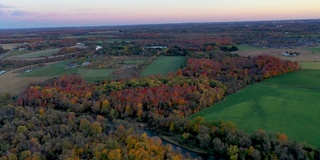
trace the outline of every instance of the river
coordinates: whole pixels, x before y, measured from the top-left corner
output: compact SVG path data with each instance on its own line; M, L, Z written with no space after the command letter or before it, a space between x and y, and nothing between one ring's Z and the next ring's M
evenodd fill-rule
M192 159L198 159L209 160L213 160L215 159L213 155L207 154L203 154L192 151L189 150L172 143L160 137L158 133L152 130L148 129L143 129L143 132L146 133L149 137L153 137L156 136L161 138L162 142L164 145L171 144L175 152L179 153L183 153L181 154L185 155L189 153Z
M132 128L134 128L136 132L141 133L139 134L145 133L149 136L147 137L155 137L155 136L161 138L162 142L164 145L170 144L175 152L185 155L189 154L190 155L192 159L197 159L202 160L200 159L207 160L213 160L215 159L213 155L211 154L204 154L195 152L179 146L166 140L160 137L162 136L160 134L155 131L148 129L147 130L144 126L136 125L138 123L134 123L121 120L117 120L117 125L121 124L122 125L126 126L126 128L134 127ZM113 122L109 121L108 124L108 125L110 128L114 128L115 126Z

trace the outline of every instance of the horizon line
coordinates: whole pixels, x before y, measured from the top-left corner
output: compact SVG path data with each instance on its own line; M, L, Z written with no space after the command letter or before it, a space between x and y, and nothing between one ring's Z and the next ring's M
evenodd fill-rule
M76 26L78 25L71 26L73 25L67 26L59 26L53 27L55 26L49 27L51 26L45 27L30 27L22 28L24 27L18 28L20 27L14 28L0 28L0 30L16 30L35 29L54 29L73 28L81 28L92 27L96 28L101 27L112 27L131 26L137 26L156 25L168 25L177 24L175 25L184 24L203 24L208 23L206 24L215 23L234 23L253 22L270 22L293 21L305 21L320 20L320 18L311 19L305 18L307 19L279 19L259 20L248 20L230 21L211 21L195 22L166 22L160 23L162 22L156 23L146 23L128 24L119 24L101 25L87 25L89 26L84 25L80 26L82 25Z

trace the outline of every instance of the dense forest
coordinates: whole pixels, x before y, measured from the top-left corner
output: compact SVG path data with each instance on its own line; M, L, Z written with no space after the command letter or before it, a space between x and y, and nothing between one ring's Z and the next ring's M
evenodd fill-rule
M320 153L309 145L289 140L285 134L275 133L268 133L262 130L252 133L246 133L238 129L230 122L219 121L207 123L204 118L200 117L190 120L188 116L216 103L228 95L242 89L252 83L261 81L267 78L298 70L299 66L294 62L286 61L270 56L244 57L228 53L214 52L205 52L201 54L188 54L187 66L174 73L164 76L157 75L148 77L139 77L112 81L108 80L95 83L88 83L78 75L67 75L56 78L50 79L43 83L32 84L15 100L2 101L0 121L1 129L0 155L1 159L30 158L63 159L71 158L76 159L152 159L184 159L189 157L174 152L170 146L164 146L159 138L149 138L144 134L137 134L132 129L119 125L113 129L108 124L113 119L121 119L144 123L151 129L168 136L174 141L185 147L211 154L218 158L225 159L316 159Z
M174 153L171 146L164 146L160 138L154 137L150 138L144 133L142 134L134 133L132 128L126 128L120 124L115 128L108 126L108 120L102 116L84 115L79 115L73 112L68 112L51 109L23 107L8 105L0 107L0 122L1 126L0 133L0 159L149 159L153 158L158 159L181 159L188 158L178 153Z

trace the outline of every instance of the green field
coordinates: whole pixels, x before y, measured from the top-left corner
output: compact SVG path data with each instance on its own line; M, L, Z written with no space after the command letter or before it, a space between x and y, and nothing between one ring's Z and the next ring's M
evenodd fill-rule
M51 56L55 53L57 53L60 49L59 48L55 49L49 49L38 51L25 54L18 55L15 57L24 59L29 58L36 58L40 57Z
M107 79L110 74L115 70L113 69L84 69L80 67L74 68L65 69L65 66L71 62L69 61L66 61L62 62L46 66L36 69L28 73L23 74L20 76L29 77L55 77L63 75L68 74L78 73L88 81L91 82L93 82L97 80L102 80Z
M320 69L320 62L299 62L299 66L300 65L302 69Z
M29 53L31 51L27 50L15 50L11 52L8 56L17 56L23 54Z
M65 69L65 66L71 61L63 61L65 62L61 62L54 64L48 65L34 70L28 73L23 74L20 76L29 77L51 77L60 76L66 74L78 73L77 72L77 70L80 68L75 68Z
M186 57L182 56L161 56L159 57L158 57L149 65L140 73L141 76L145 76L154 75L160 74L165 75L171 72L175 72L176 71L182 67L185 66L186 62Z
M112 73L115 69L79 69L78 72L81 76L85 78L87 81L92 82L100 80L104 80L108 78Z
M305 49L313 52L320 53L320 47L316 47L314 48L307 48Z
M318 100L320 96L320 70L302 70L296 72L283 75L268 79L262 82L251 85L244 89L227 97L226 99L218 103L191 116L191 118L198 116L203 116L208 121L220 119L227 121L231 121L239 127L237 128L250 132L262 129L269 131L288 134L289 139L295 140L304 141L315 146L320 147L320 106Z

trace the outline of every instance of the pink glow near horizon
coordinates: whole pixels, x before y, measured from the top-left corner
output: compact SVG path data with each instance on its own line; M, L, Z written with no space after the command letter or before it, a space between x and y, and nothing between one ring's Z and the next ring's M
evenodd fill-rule
M280 1L276 0L261 1L243 0L242 1L236 0L219 1L211 0L201 0L197 1L189 0L173 0L175 1L163 0L152 1L140 0L133 1L127 0L120 0L115 2L110 0L102 1L98 0L82 1L70 0L66 2L61 0L57 0L53 2L48 0L44 0L40 2L35 0L26 0L22 1L14 0L3 0L0 4L0 28L16 27L21 28L25 27L24 25L27 21L31 27L33 22L35 27L41 23L43 27L49 22L55 26L76 25L101 25L151 23L198 22L242 21L259 20L301 19L316 19L320 18L320 1L316 0L284 0Z

